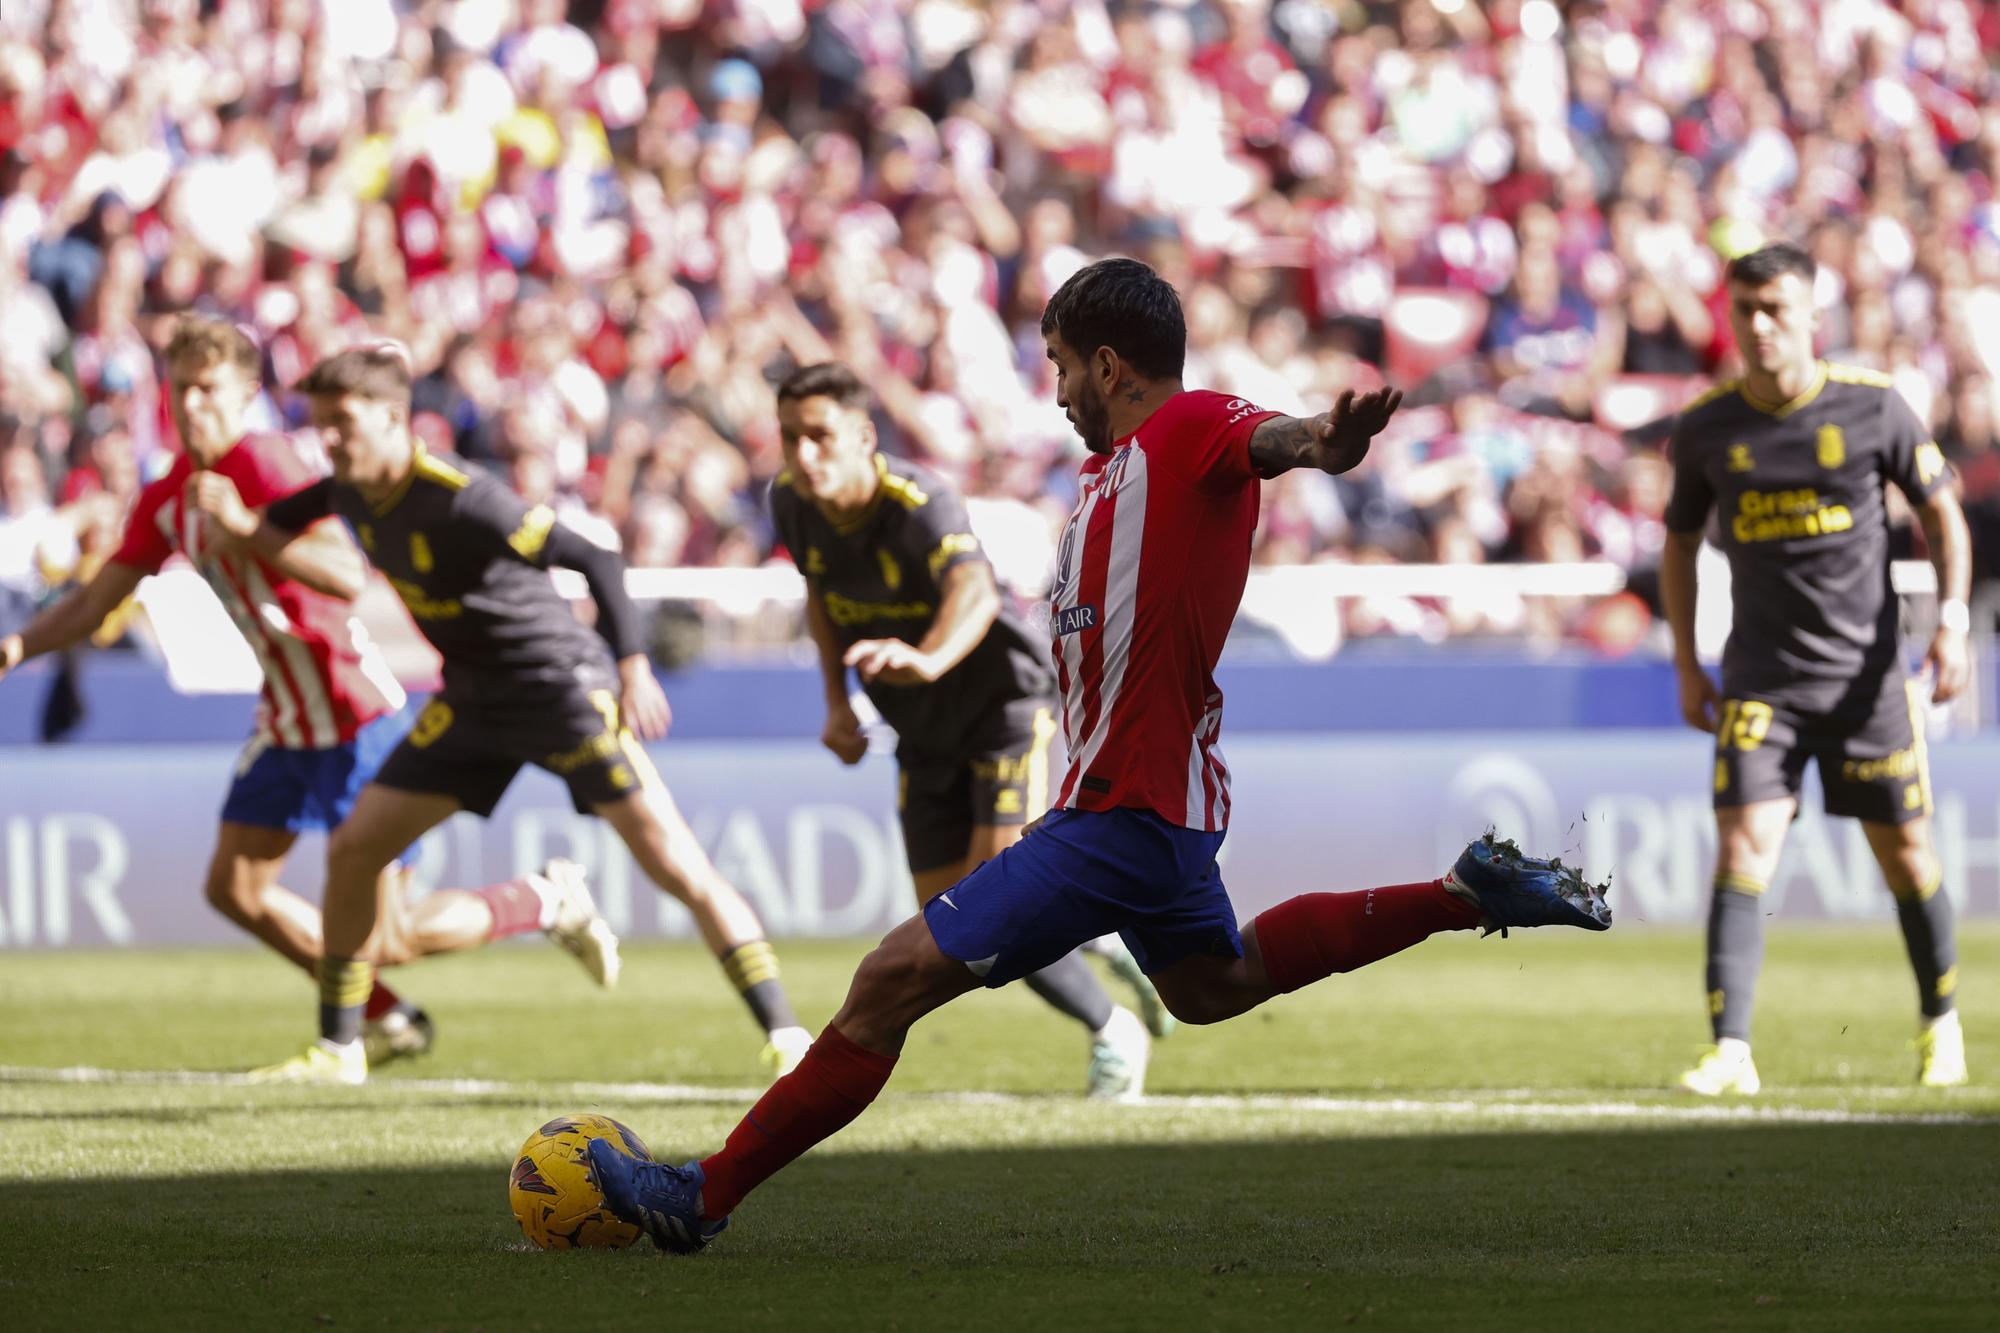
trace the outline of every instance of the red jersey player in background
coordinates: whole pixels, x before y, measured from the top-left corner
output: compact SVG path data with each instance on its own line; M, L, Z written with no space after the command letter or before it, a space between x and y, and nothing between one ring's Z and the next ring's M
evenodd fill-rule
M81 642L176 552L192 561L250 645L265 675L255 733L244 751L224 805L205 890L210 905L313 976L322 955L321 911L277 882L284 861L301 831L332 829L345 818L356 796L407 729L403 691L351 613L366 571L361 554L339 521L327 521L279 553L249 549L222 536L189 500L217 478L226 478L254 505L297 492L325 472L325 461L283 436L246 433L245 422L259 389L259 354L251 339L231 325L188 317L179 324L166 352L173 416L184 450L165 475L141 491L119 550L92 580L0 644L0 677L29 658ZM381 894L392 903L389 952L396 961L473 947L495 937L497 921L538 925L571 950L604 985L616 980L616 942L590 902L579 868L553 861L542 874L476 891L434 891L413 908L405 905L403 867L386 872ZM433 1030L429 1017L378 982L368 999L369 1055L376 1062L429 1049Z
M1343 395L1333 411L1308 419L1286 418L1221 394L1183 390L1185 323L1176 291L1142 262L1110 258L1080 269L1048 302L1041 325L1062 406L1089 449L1077 505L1060 540L1049 611L1070 759L1055 805L1029 832L890 933L859 967L844 1005L795 1070L768 1090L715 1155L680 1168L636 1160L600 1141L589 1150L610 1209L676 1252L705 1246L748 1191L857 1116L883 1089L914 1022L969 989L1005 985L1103 934L1118 931L1179 1020L1212 1024L1328 976L1372 963L1444 930L1561 924L1601 930L1611 923L1602 892L1559 863L1532 859L1489 835L1471 844L1443 878L1358 892L1302 894L1261 914L1240 932L1216 863L1230 813L1229 774L1218 746L1223 698L1212 677L1247 578L1261 480L1303 466L1338 474L1357 466L1401 399L1395 390Z

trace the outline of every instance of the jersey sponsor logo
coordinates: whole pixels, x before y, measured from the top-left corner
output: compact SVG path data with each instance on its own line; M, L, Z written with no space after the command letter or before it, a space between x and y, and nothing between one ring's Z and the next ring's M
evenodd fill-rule
M1736 473L1746 473L1754 470L1755 465L1750 445L1743 443L1737 443L1729 446L1726 465L1729 471Z
M463 604L455 599L434 599L418 583L389 576L388 580L413 617L422 620L438 620L455 619L463 614Z
M851 626L877 620L928 620L935 612L931 603L921 601L899 602L877 602L851 598L829 590L823 597L824 606L830 620L838 626Z
M1839 425L1830 423L1821 426L1817 433L1817 458L1821 468L1832 469L1840 467L1845 460L1846 455L1843 431Z
M417 573L428 573L433 571L435 567L433 556L426 537L423 533L413 532L409 539L409 548L412 567Z
M885 550L878 549L876 553L884 584L889 591L894 592L899 589L902 579L900 566L893 555Z
M1814 488L1799 488L1791 490L1764 492L1752 490L1743 492L1739 498L1739 512L1732 521L1731 530L1736 541L1746 544L1830 535L1850 530L1854 521L1850 509L1842 504L1824 502Z
M1264 409L1240 398L1233 398L1225 406L1224 410L1233 413L1225 423L1225 428L1236 424L1251 415L1261 414Z
M1090 603L1060 610L1052 616L1052 630L1059 637L1064 637L1097 627L1099 620L1099 609Z

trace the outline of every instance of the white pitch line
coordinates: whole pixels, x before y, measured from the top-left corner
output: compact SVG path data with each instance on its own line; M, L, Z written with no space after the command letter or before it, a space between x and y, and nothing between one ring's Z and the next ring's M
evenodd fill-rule
M1742 1104L1692 1104L1670 1101L1605 1100L1593 1089L1510 1089L1455 1092L1437 1097L1344 1097L1308 1094L1193 1094L1149 1096L1123 1106L1144 1111L1268 1111L1346 1116L1409 1116L1563 1122L1604 1121L1748 1124L2000 1126L2000 1115L1963 1112L1905 1113ZM470 1096L523 1095L669 1103L751 1103L764 1090L650 1082L538 1082L468 1078L434 1079L382 1079L368 1087L385 1093L414 1092ZM169 1086L262 1087L243 1073L220 1071L133 1071L78 1066L57 1068L0 1066L0 1083ZM966 1106L1016 1107L1077 1101L1064 1095L965 1091L899 1094L892 1099ZM1567 1094L1584 1100L1550 1100Z

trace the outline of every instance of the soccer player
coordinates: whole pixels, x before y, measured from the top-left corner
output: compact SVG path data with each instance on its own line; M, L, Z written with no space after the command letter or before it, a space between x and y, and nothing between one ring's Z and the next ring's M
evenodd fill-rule
M321 362L300 382L335 472L257 513L226 484L203 491L201 505L216 524L274 560L285 559L331 516L347 521L443 660L443 683L329 840L319 1040L267 1073L289 1081L359 1083L368 1075L360 1034L365 999L382 956L377 876L400 850L460 809L488 816L524 762L563 778L578 809L608 819L648 876L685 905L768 1038L764 1062L779 1071L796 1063L810 1043L779 982L776 957L750 904L712 867L635 737L662 736L671 715L642 644L638 617L623 588L623 561L559 524L546 506L530 506L500 483L428 453L410 432L410 372L400 349L380 345L350 349ZM598 609L599 632L581 625L546 573L556 565L583 573Z
M797 370L778 387L777 403L786 467L770 493L775 527L808 583L807 624L820 660L827 713L822 742L845 764L859 763L868 746L848 695L847 670L857 670L869 700L898 734L899 814L917 898L926 903L1018 839L1026 820L1048 808L1049 745L1054 738L1053 681L1045 644L1007 607L960 498L935 474L877 452L866 387L848 367L822 363ZM1023 979L1037 995L1091 1032L1086 1084L1093 1097L1140 1096L1149 1056L1148 1028L1168 1018L1141 972L1142 1006L1150 999L1149 1024L1110 999L1079 953L1071 953Z
M284 862L300 832L333 829L403 731L403 692L350 612L366 567L338 522L318 523L282 552L246 551L206 524L189 498L208 481L221 480L261 504L312 483L325 465L284 438L246 432L245 420L258 392L259 352L245 333L225 323L189 318L180 321L166 350L172 413L184 451L165 475L142 490L119 550L91 581L0 644L0 677L24 660L83 641L176 551L188 558L209 584L256 655L265 675L256 724L225 801L205 888L210 905L312 976L323 958L321 911L277 882ZM476 891L444 890L406 907L400 868L386 871L382 888L396 942L389 961L467 948L530 926L544 927L607 983L606 966L616 969L616 942L596 914L574 866L553 861L542 874ZM368 991L363 1012L370 1051L378 1062L430 1048L432 1020L379 982ZM534 915L523 918L519 903L535 904Z
M1919 1079L1932 1087L1965 1082L1964 1042L1952 1000L1957 978L1952 912L1930 834L1931 800L1917 684L1908 678L1899 643L1897 601L1891 590L1885 483L1897 484L1913 505L1925 532L1941 598L1939 623L1927 654L1933 699L1949 701L1968 683L1969 537L1944 459L1922 424L1885 375L1815 359L1814 261L1794 244L1773 243L1734 259L1727 272L1730 321L1745 373L1696 399L1682 415L1672 438L1674 473L1661 586L1674 641L1681 710L1689 724L1716 735L1713 792L1719 846L1707 935L1707 990L1715 1045L1680 1079L1682 1088L1701 1095L1755 1094L1761 1087L1749 1044L1752 1004L1763 952L1763 893L1775 871L1809 760L1818 764L1827 814L1858 818L1892 893L1920 994ZM1733 621L1718 688L1695 658L1696 558L1710 515L1731 570Z
M1490 836L1472 844L1443 878L1358 892L1303 894L1262 913L1240 932L1215 861L1230 815L1229 774L1218 747L1223 701L1212 674L1246 582L1261 480L1304 466L1338 474L1356 466L1401 399L1395 390L1343 395L1334 410L1310 419L1285 418L1224 395L1181 388L1186 328L1176 291L1141 262L1110 258L1079 269L1049 300L1041 326L1057 371L1057 397L1091 453L1082 470L1079 500L1059 543L1050 610L1069 757L1054 805L1025 835L891 932L860 966L844 1004L796 1070L773 1085L715 1155L680 1168L636 1161L593 1141L589 1153L610 1207L672 1251L706 1245L748 1191L857 1116L883 1089L914 1022L977 986L997 987L1046 966L1088 939L1118 930L1182 1022L1215 1023L1330 975L1372 963L1444 930L1561 924L1607 929L1611 916L1599 892L1561 864L1530 859Z

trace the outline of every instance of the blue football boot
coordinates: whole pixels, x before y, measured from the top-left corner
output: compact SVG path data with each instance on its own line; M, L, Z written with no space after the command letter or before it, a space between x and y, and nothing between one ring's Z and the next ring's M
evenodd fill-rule
M633 1158L604 1139L592 1139L586 1147L596 1182L611 1212L626 1222L642 1227L660 1249L682 1254L696 1253L728 1226L728 1218L705 1222L701 1217L701 1192L706 1179L698 1161L679 1168Z
M1612 925L1612 912L1604 897L1608 885L1589 884L1576 868L1565 866L1561 860L1528 857L1511 841L1498 839L1491 830L1466 848L1442 883L1450 893L1482 909L1487 935L1497 929L1505 936L1510 926L1568 925L1591 930L1606 930Z

